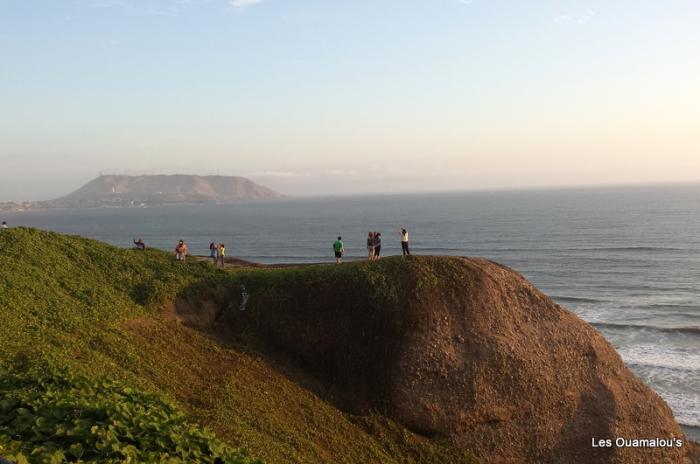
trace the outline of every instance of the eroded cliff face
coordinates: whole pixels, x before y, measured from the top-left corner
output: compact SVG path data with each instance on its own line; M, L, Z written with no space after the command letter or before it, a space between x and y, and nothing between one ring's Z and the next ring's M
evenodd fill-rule
M204 329L248 345L303 372L321 384L329 396L350 411L380 410L413 430L432 437L447 437L491 463L690 463L690 452L683 434L666 403L627 369L613 347L592 327L556 303L510 269L482 259L419 257L341 266L243 272L231 285L205 296L208 316L197 315L198 301L181 299L176 306L185 320ZM683 440L683 447L645 448L593 447L593 441L617 438Z

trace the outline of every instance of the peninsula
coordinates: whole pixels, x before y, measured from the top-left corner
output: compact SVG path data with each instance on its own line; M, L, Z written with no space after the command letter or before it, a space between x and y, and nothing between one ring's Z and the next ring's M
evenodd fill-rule
M162 175L129 176L125 175L101 175L70 194L53 200L16 203L12 202L0 203L0 210L16 210L65 208L120 207L138 207L168 204L201 203L221 203L252 200L265 200L282 198L283 195L267 187L258 184L247 178L235 176Z

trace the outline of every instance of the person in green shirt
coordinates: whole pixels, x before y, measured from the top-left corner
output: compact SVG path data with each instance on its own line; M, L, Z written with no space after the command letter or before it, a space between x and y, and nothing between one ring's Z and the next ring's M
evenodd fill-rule
M341 264L342 262L342 257L344 253L344 245L342 241L342 237L339 236L336 242L334 242L333 247L334 252L336 260L336 264Z

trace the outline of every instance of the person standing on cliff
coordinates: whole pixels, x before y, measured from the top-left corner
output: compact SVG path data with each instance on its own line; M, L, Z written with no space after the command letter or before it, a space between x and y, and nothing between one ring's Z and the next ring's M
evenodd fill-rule
M218 253L221 265L221 267L224 267L225 265L225 245L222 243L220 243L218 249Z
M381 247L381 233L379 232L375 232L374 235L374 241L373 239L374 247L374 260L378 260L380 259Z
M218 261L218 246L213 242L211 242L209 247L210 251L210 258L211 258L214 265L216 265Z
M333 245L334 255L335 253L336 264L340 264L342 263L342 259L344 252L344 245L341 236L338 236L337 240Z
M371 260L370 261L374 259L374 235L372 231L369 231L368 234L367 238L367 242L368 260Z
M401 244L402 252L403 256L410 256L409 245L408 232L406 228L402 228L401 231Z
M187 250L187 246L184 241L185 240L180 240L177 245L175 250L176 254L176 260L185 262L186 260Z
M5 229L9 228L6 222L7 221L2 221L1 229Z

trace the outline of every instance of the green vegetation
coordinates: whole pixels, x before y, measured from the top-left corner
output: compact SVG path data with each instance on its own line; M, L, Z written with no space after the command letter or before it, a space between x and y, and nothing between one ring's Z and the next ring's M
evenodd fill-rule
M265 305L282 306L296 294L308 294L307 288L330 288L339 294L339 298L359 307L366 312L381 306L395 307L405 305L407 301L419 298L419 290L437 286L437 278L431 272L430 268L414 257L404 258L392 257L373 262L363 261L346 263L342 265L325 265L262 269L239 271L230 283L244 284L248 292L255 297L250 299L252 307ZM361 294L356 289L363 289Z
M184 415L157 395L144 393L114 381L90 381L59 370L35 368L25 372L4 372L0 378L0 440L6 449L1 451L18 462L87 462L96 461L106 463L139 462L187 462L253 464L257 462L228 447L209 432L188 423Z
M376 283L364 301L374 304L395 302L406 290L392 276L401 271L398 260L330 266L230 271L217 270L204 262L177 263L168 252L119 249L91 240L28 229L0 230L0 394L13 402L0 405L0 455L21 453L30 462L74 462L78 459L103 462L109 447L136 462L151 462L168 454L168 462L189 461L251 462L246 453L270 463L343 463L366 462L401 463L457 463L474 462L469 456L448 444L420 437L379 415L364 417L350 416L294 381L290 375L246 347L225 344L179 322L166 307L177 296L189 296L194 301L209 290L246 284L254 307L286 298L268 291L276 281L297 281L301 292L321 279ZM64 407L73 411L60 423L81 435L82 455L75 438L51 436L46 427ZM138 436L146 441L137 445L129 438ZM197 451L206 457L192 460Z
M29 229L2 230L0 237L0 292L3 298L0 314L0 359L6 359L20 352L64 347L66 338L74 338L94 333L96 327L103 327L109 322L153 314L161 303L185 286L195 281L220 279L225 273L215 271L204 263L176 263L168 254L154 250L139 252L114 248L99 242Z

